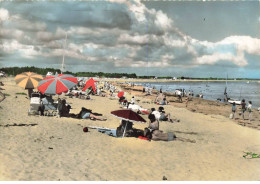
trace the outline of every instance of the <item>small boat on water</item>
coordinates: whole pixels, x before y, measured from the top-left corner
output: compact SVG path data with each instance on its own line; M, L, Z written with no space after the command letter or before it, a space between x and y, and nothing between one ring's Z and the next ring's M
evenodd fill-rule
M224 96L224 102L227 102L232 104L235 103L237 105L241 105L241 100L233 99L229 98L227 94L227 84L228 74L226 80L226 85L224 90L224 94L225 98ZM240 99L241 97L241 89L240 91Z
M241 105L241 100L238 100L230 99L227 101L231 104L235 103L237 105Z

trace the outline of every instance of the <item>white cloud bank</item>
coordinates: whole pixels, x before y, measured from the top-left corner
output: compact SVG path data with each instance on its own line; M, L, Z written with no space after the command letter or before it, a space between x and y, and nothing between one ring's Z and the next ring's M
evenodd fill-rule
M116 67L167 67L176 66L181 67L205 65L213 65L221 61L226 61L242 67L248 64L245 54L260 55L260 39L247 36L243 36L233 35L217 42L199 41L183 33L175 26L174 21L161 11L157 11L153 9L149 9L138 0L134 1L122 0L110 0L109 6L99 7L99 10L91 9L92 14L103 12L101 17L98 18L98 23L95 24L95 19L91 20L89 15L86 24L71 24L69 28L65 28L61 26L57 26L54 32L48 29L48 23L40 20L34 21L25 19L22 14L14 14L6 9L0 8L0 36L1 40L0 51L10 54L19 52L22 57L32 59L38 57L53 57L62 56L64 52L67 57L90 62L109 62ZM109 18L113 21L113 26L109 27L106 23L107 22L105 14L108 7L113 7L113 3L121 9L112 9L109 14ZM68 41L65 52L63 50L63 44L66 32L68 35ZM75 20L80 19L84 22L84 16L79 17L75 13ZM55 12L49 12L52 16L55 17ZM121 20L118 15L122 15ZM88 3L84 2L86 7Z

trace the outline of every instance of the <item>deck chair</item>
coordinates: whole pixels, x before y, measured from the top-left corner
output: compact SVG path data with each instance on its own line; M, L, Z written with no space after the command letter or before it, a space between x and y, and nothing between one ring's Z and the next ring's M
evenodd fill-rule
M52 98L47 96L48 97L46 97L42 99L42 103L44 106L44 115L49 116L56 116L57 114L57 108L58 104L54 103Z

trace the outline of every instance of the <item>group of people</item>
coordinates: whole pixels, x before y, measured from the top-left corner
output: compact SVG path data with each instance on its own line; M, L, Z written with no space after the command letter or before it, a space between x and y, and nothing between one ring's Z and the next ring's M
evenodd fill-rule
M148 127L144 129L144 137L145 137L151 140L158 141L171 141L176 140L188 142L194 143L197 141L184 138L177 137L174 133L171 132L165 133L159 129L159 121L153 113L152 113L148 115L149 120L149 124Z
M193 142L195 142L188 139L177 138L174 133L164 133L163 131L159 130L159 122L162 121L167 121L173 123L174 121L172 118L170 113L166 113L163 106L160 106L157 111L155 108L151 108L151 110L147 110L149 115L148 114L149 123L148 127L143 130L142 136L150 140L161 140L165 141L178 140ZM120 124L116 131L118 137L119 136L132 137L136 137L141 134L133 128L133 122L124 120L121 120ZM134 95L131 100L131 103L126 101L126 108L140 113L143 108L135 103ZM181 120L174 120L178 122ZM164 97L163 100L167 100ZM122 98L122 100L124 99L126 98ZM163 104L161 105L165 105L167 104Z
M245 112L248 111L248 117L249 121L251 121L252 107L252 101L248 101L248 103L247 105L244 98L241 102L241 113L240 113L242 116L243 120L245 120ZM232 106L232 110L231 119L235 119L236 112L237 110L237 106L235 102L233 102Z
M145 95L152 95L152 92L153 88L149 88L147 85L146 87L144 87L142 92L145 93L147 94Z
M158 93L157 97L156 95L155 103L159 105L167 105L170 103L166 100L166 96L164 95L163 94L161 90L160 89L160 93Z

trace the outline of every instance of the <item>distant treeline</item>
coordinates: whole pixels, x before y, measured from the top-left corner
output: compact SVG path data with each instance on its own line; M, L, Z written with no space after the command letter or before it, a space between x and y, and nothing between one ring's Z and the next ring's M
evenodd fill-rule
M210 77L206 78L208 77L203 78L193 77L185 77L181 76L183 77L177 77L177 79L180 79L185 80L183 79L190 80L235 80L233 79L238 80L258 80L260 79L255 79L249 78L251 79L247 78L227 78L229 79L224 78Z
M137 77L135 73L130 74L126 73L111 73L95 72L78 72L73 74L76 76L81 77L95 77L99 76L97 77L113 78L124 78L122 77L131 78L137 78Z
M46 68L39 68L35 67L31 66L33 67L12 67L0 68L0 72L1 71L5 72L9 77L10 75L15 76L18 74L25 72L33 72L41 75L45 75L49 72L52 72L54 75L57 71L60 75L61 71L60 69ZM94 72L79 72L75 73L67 71L62 73L67 74L71 74L75 76L82 77L97 77L115 78L120 78L124 77L129 78L137 78L136 74L134 73L130 74L126 73L112 73Z
M134 73L128 74L130 73L113 73L93 72L77 72L75 73L67 71L62 73L67 74L71 74L75 76L82 77L93 77L112 78L130 78L149 79L155 79L153 78L162 79L173 79L173 77L169 76L162 77L150 76L138 76ZM61 71L60 69L48 68L44 68L30 67L26 66L28 67L12 67L0 68L0 72L1 71L5 72L9 76L15 76L18 74L25 72L33 72L41 75L45 75L49 72L52 72L54 75L57 71L60 75ZM176 79L180 79L185 80L183 79L192 80L226 80L226 78L216 78L212 77L206 78L186 77L182 76L180 77L176 77ZM238 80L260 80L258 79L238 78L237 78L235 79ZM230 78L227 80L235 80L231 78Z
M44 68L28 67L8 67L4 68L0 68L0 72L1 71L5 72L9 77L10 75L15 76L18 74L25 72L32 72L42 75L46 75L48 71L49 72L53 72L55 74L57 72L59 73L62 72L58 69L48 68Z

